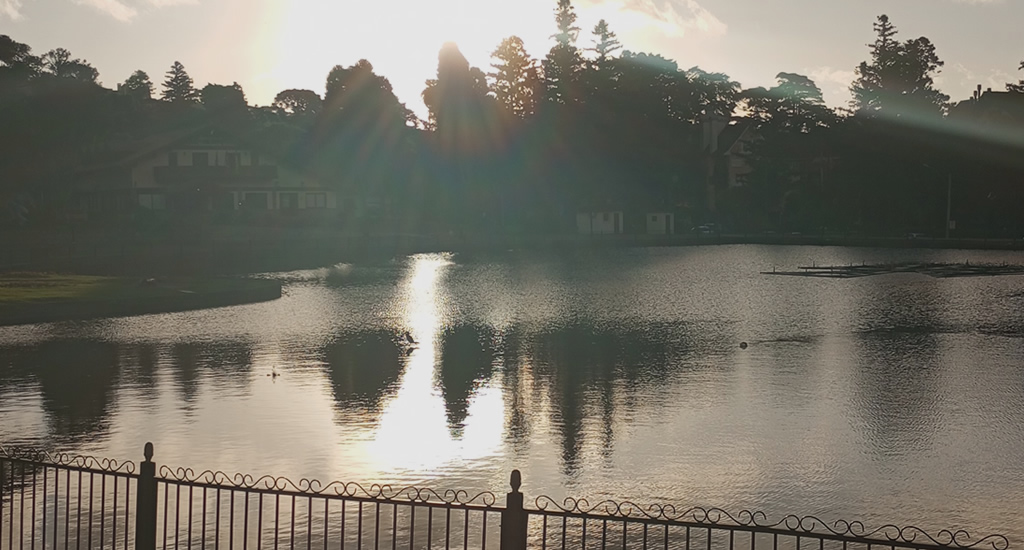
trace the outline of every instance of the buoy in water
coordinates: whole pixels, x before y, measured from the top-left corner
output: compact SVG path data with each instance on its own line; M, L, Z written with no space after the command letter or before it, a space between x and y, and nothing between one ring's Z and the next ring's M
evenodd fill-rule
M748 345L746 342L741 342L740 344L740 348L743 349L747 349Z

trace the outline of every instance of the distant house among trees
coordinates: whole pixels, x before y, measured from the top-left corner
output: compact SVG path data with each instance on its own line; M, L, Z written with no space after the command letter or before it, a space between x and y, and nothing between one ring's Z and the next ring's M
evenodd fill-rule
M299 222L315 222L337 217L343 209L337 190L303 169L285 164L256 148L243 144L228 133L207 127L200 129L153 136L132 147L119 149L114 145L92 157L99 162L85 165L77 174L71 206L72 217L93 222L109 222L130 218L143 218L203 222L231 221L241 219L258 222L278 219Z

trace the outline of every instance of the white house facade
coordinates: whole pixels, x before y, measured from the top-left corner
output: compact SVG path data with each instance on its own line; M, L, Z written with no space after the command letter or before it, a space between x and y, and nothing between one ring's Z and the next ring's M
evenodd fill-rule
M86 218L153 212L157 215L192 218L210 218L244 216L251 219L282 217L308 218L312 219L336 216L343 205L336 190L293 168L281 165L273 159L251 149L234 144L214 134L200 135L143 152L90 175L79 188L79 205Z

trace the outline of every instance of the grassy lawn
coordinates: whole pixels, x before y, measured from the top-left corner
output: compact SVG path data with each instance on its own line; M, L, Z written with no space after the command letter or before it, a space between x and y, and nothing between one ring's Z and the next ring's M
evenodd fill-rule
M29 303L102 301L109 300L129 300L141 298L173 296L177 295L247 288L255 283L244 279L162 279L147 281L140 278L128 278L27 272L17 273L0 273L0 306Z

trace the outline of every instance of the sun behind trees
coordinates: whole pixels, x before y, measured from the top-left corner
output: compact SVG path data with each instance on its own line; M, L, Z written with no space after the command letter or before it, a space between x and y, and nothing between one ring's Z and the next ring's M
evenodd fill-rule
M522 39L516 36L512 36L503 40L491 55L497 61L491 65L494 71L488 74L492 82L490 87L498 104L502 106L507 113L522 119L536 114L538 106L543 99L543 89L538 63L530 57L524 46Z
M939 59L933 44L925 36L901 42L894 38L898 32L886 15L881 15L873 26L878 38L870 46L871 60L860 63L856 70L857 78L850 87L854 98L852 104L858 114L865 116L904 117L924 116L942 114L950 97L934 88L934 76L945 63Z
M240 83L196 85L181 62L175 61L160 83L160 99L154 99L154 84L143 70L132 73L114 92L98 84L98 73L89 63L60 48L35 56L29 46L0 35L0 136L10 147L0 159L0 200L31 196L41 189L62 189L68 204L18 219L49 225L87 193L76 186L76 174L107 144L139 142L197 128L216 128L249 147L330 184L352 211L335 216L338 227L363 231L494 235L527 233L547 235L594 231L580 220L607 221L608 232L647 232L646 213L673 217L677 233L705 223L733 232L855 232L863 234L944 233L948 181L952 180L951 207L959 236L1024 234L1024 224L1009 206L1024 200L1024 191L1016 183L1024 169L1024 81L1006 84L1006 91L979 90L970 98L954 103L935 84L944 62L928 37L899 40L895 24L882 14L873 25L876 36L856 70L850 109L830 109L818 85L806 75L782 71L771 85L746 88L726 74L623 45L608 20L582 31L572 0L554 0L548 50L531 53L519 37L496 38L489 67L473 67L455 43L444 44L421 94L428 115L422 121L397 97L391 83L366 59L329 70L322 89L284 89L269 106L250 106Z

